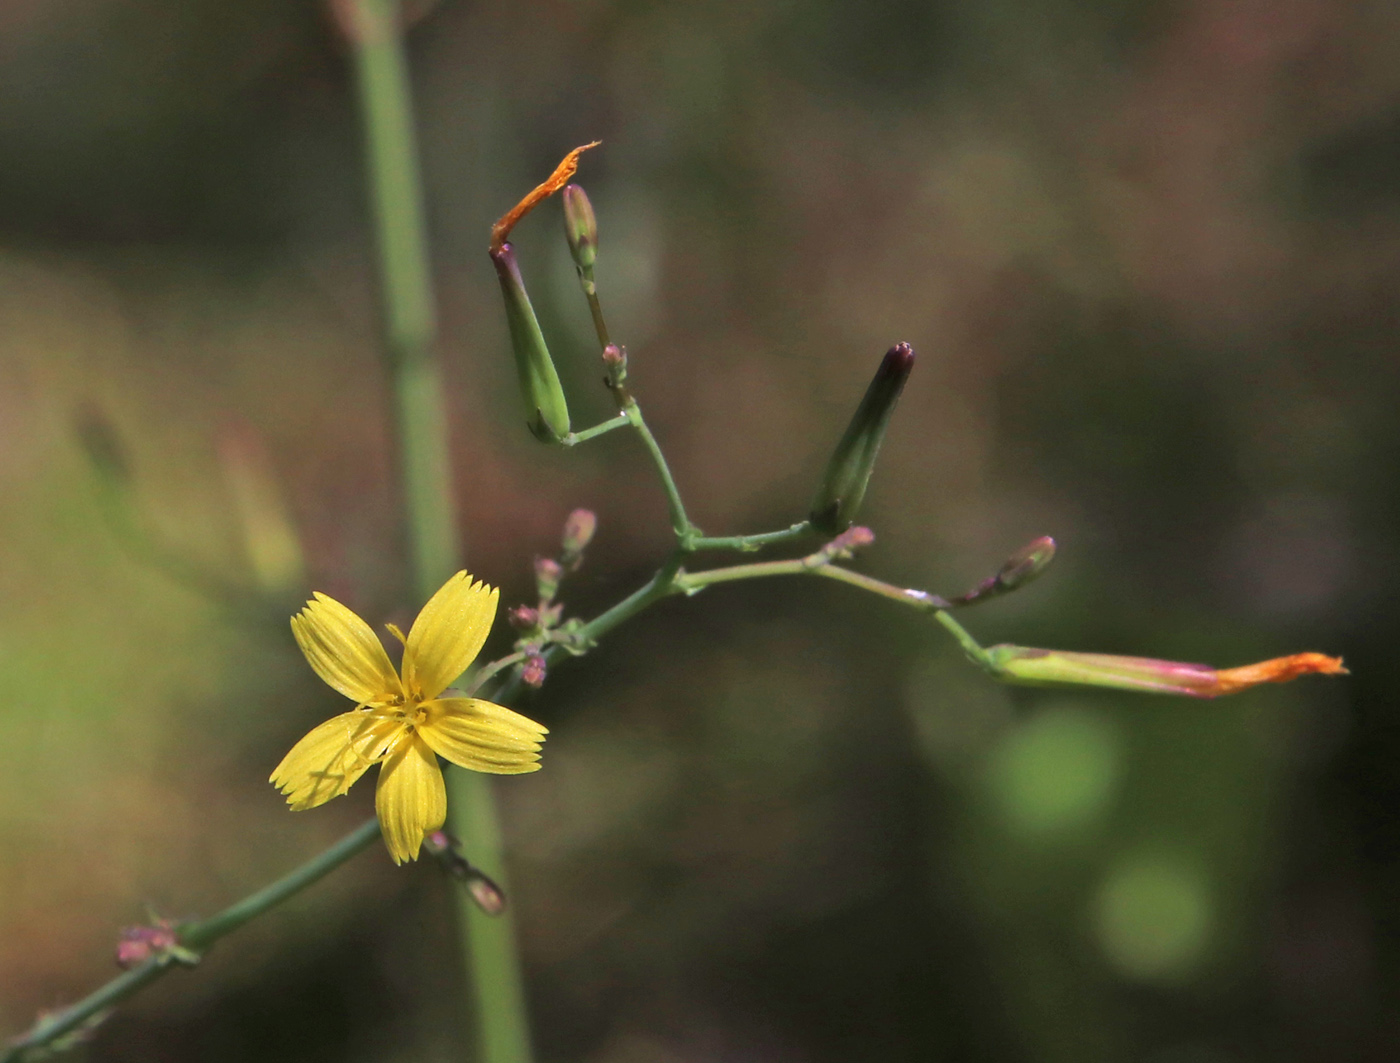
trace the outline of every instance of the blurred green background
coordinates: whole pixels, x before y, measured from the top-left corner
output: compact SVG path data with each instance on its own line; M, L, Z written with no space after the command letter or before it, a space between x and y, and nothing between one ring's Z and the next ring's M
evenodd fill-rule
M968 1060L1199 1063L1394 1059L1400 1047L1400 733L1395 712L1400 495L1400 8L1387 0L866 0L756 0L747 4L424 0L410 34L464 540L471 570L524 601L532 554L550 552L570 508L595 508L602 530L566 601L589 616L644 580L668 546L666 512L637 443L622 432L570 453L541 448L525 432L486 245L488 225L574 145L601 137L580 171L601 218L600 294L694 517L711 535L781 527L803 515L824 460L886 346L907 339L920 353L862 516L880 538L858 565L891 580L956 594L1033 535L1055 534L1063 553L1043 582L966 617L980 639L1237 664L1308 648L1345 655L1353 677L1261 689L1219 703L1013 690L988 683L931 626L835 584L736 585L668 603L557 674L523 709L553 728L542 772L500 784L540 1060L627 1063ZM8 766L0 780L0 1022L10 1032L108 978L118 926L210 912L308 856L370 811L372 786L313 813L289 814L265 777L293 740L342 705L300 660L285 618L314 586L378 622L411 620L349 60L330 8L279 0L6 0L0 15L0 660ZM395 869L378 849L123 1008L82 1051L92 1060L445 1060L462 1058L470 1027L453 947L451 884L431 865ZM515 243L581 427L610 412L554 202L521 226ZM78 431L106 421L123 442L142 520L223 582L275 591L271 605L230 607L122 545L104 514Z

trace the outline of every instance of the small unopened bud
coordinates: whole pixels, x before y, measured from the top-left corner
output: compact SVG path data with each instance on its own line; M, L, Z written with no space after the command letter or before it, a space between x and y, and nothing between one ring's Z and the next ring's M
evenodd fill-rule
M850 558L857 549L873 544L875 537L873 532L869 528L862 526L853 526L831 540L821 552L827 559L838 558Z
M572 257L584 280L590 280L597 253L598 237L596 218L589 198L581 186L570 184L563 189L562 195L567 239Z
M175 924L171 919L155 919L151 925L129 927L122 929L116 952L116 963L125 970L139 965L154 957L164 963L177 962L192 965L198 962L199 954L181 946Z
M488 915L497 916L503 913L507 905L505 893L490 877L470 863L461 850L460 844L453 836L442 830L427 833L424 840L426 848L452 876L462 882L475 903Z
M906 342L893 347L887 352L830 460L820 488L812 506L810 518L813 527L824 534L836 534L846 529L855 517L862 502L888 424L914 363L914 351Z
M1032 541L1009 557L995 577L998 587L1003 591L1014 590L1038 578L1049 566L1055 557L1057 545L1052 537L1042 536Z
M571 512L565 522L562 538L562 545L565 561L565 566L571 570L577 567L583 552L592 540L597 529L597 519L595 514L587 509L580 508Z
M535 571L538 593L542 602L551 602L558 592L559 584L563 575L563 570L557 561L549 558L537 558L535 562Z
M466 881L466 887L473 900L486 916L498 917L505 912L507 905L506 895L496 883L477 869L473 868L473 873Z
M547 672L547 665L544 657L536 652L532 652L527 657L521 668L520 678L528 686L537 689L543 685Z
M540 614L538 609L524 605L517 605L508 610L507 617L510 625L520 631L530 631L538 627L540 622Z
M520 388L526 407L528 427L535 436L544 442L557 443L570 433L570 421L565 396L514 256L513 248L507 243L490 253L501 286Z
M1024 586L1040 576L1049 566L1055 557L1057 546L1052 537L1044 536L1032 541L1009 557L994 576L985 578L973 589L951 600L949 604L959 606L979 603Z
M627 353L625 348L609 343L604 348L602 355L605 370L604 383L613 393L615 400L621 408L626 406L630 399L626 388L627 372Z

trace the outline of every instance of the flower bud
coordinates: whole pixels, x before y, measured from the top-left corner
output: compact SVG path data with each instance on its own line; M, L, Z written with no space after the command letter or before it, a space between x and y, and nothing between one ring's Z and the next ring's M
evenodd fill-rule
M900 343L888 351L831 458L810 515L812 526L824 534L838 534L850 525L861 505L888 423L914 364L914 350L906 343Z
M1057 545L1052 537L1042 536L1032 541L1010 556L995 576L995 584L998 591L1003 592L1014 590L1027 584L1040 576L1049 566L1055 557Z
M543 685L547 672L547 664L545 658L537 652L531 652L521 667L520 677L522 682L528 686L537 689Z
M556 595L563 575L563 569L557 561L549 558L536 558L535 563L535 570L538 594L542 602L551 602Z
M527 409L527 423L532 433L542 441L556 444L569 433L570 423L566 400L555 368L517 265L511 245L507 243L490 253L501 286L521 391Z
M507 617L510 625L520 631L529 631L539 627L540 621L539 609L521 604L508 609Z
M596 259L598 238L596 218L590 200L581 186L570 184L564 188L562 194L566 234L571 254L579 272L589 279Z
M1031 685L1108 687L1122 690L1210 698L1233 693L1267 682L1285 682L1306 674L1347 674L1341 660L1318 653L1302 653L1232 669L1217 670L1208 665L1123 656L1037 649L1004 644L987 649L991 671L1003 680Z
M507 906L506 895L495 882L477 869L473 868L473 873L466 880L466 887L473 900L485 915L496 917L504 913Z
M579 508L571 512L565 522L562 538L562 546L565 559L565 566L571 569L576 568L582 554L593 538L597 527L597 516L588 509Z

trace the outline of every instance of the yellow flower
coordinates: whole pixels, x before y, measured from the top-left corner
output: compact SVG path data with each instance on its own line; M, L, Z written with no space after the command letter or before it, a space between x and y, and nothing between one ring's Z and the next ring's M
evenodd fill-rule
M481 699L439 696L474 660L488 636L497 607L498 592L460 572L448 580L421 610L404 642L401 677L371 627L349 608L319 592L291 622L293 634L311 666L325 682L357 703L356 708L316 727L293 747L270 777L295 811L313 808L345 793L372 764L381 763L375 805L386 844L395 863L417 858L424 834L442 827L446 813L445 785L436 756L466 768L489 773L516 774L538 770L540 745L548 729L511 710Z

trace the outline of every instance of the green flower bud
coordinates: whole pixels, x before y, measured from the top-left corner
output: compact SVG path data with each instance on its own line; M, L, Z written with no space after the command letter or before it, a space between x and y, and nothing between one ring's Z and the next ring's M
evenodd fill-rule
M888 423L914 364L914 350L906 343L900 343L888 351L831 458L810 515L811 525L824 534L836 534L846 529L852 522L862 502Z
M570 432L570 421L565 396L516 262L511 245L507 243L491 253L501 286L522 396L526 405L528 426L533 434L543 442L558 443Z
M562 194L566 234L572 257L580 272L586 276L591 274L596 259L598 240L596 217L590 201L582 187L572 184L565 186Z

